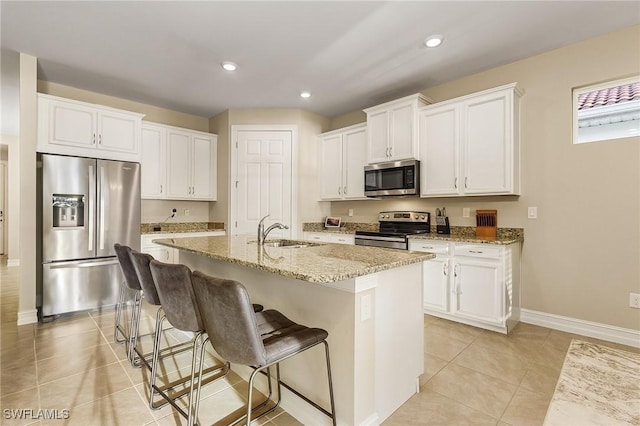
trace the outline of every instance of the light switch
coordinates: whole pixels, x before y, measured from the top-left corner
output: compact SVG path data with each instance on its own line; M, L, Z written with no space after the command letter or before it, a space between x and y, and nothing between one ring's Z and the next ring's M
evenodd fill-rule
M528 207L528 219L537 219L537 207Z
M463 208L463 212L462 214L463 218L469 218L470 216L470 208Z
M355 211L351 208L349 209L348 210L348 216L351 217L353 216L354 212Z

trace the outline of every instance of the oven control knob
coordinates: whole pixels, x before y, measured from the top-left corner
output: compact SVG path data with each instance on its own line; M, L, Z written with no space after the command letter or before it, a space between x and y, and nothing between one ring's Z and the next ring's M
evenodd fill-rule
M383 218L387 218L391 217L387 214L383 216Z
M423 220L427 217L423 215L419 218Z

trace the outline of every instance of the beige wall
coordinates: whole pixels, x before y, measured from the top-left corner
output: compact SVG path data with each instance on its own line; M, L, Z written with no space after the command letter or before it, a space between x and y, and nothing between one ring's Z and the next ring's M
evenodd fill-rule
M38 81L38 92L125 110L145 114L143 120L168 125L209 132L209 120L206 118L119 98L45 81ZM210 202L178 201L150 200L142 200L141 207L141 215L142 223L151 223L165 220L171 213L171 208L175 208L179 211L175 218L168 220L174 222L207 222L209 218L208 211ZM189 216L184 215L185 208L191 211Z
M298 109L236 109L227 111L210 119L210 131L218 133L218 200L210 209L210 217L212 221L222 221L228 224L229 204L229 186L230 154L229 150L231 130L232 125L293 125L298 127L298 140L296 148L297 157L294 161L298 168L297 213L298 219L296 224L298 235L301 235L301 222L306 221L319 221L329 213L329 203L317 201L319 192L317 176L317 136L329 127L329 119L325 117Z
M354 220L375 221L377 211L410 208L432 210L445 205L453 225L473 225L473 218L462 218L462 207L469 207L472 211L482 208L498 209L499 226L524 227L522 305L528 309L632 329L640 331L640 310L629 308L629 292L640 293L640 146L638 138L574 145L571 139L571 98L572 88L640 73L640 25L578 43L425 90L424 94L436 102L516 81L526 91L521 102L522 196L446 198L423 200L413 198L372 201L332 203L332 214L345 217L348 208L354 208ZM538 220L527 220L527 206L538 206ZM338 116L331 123L342 122Z

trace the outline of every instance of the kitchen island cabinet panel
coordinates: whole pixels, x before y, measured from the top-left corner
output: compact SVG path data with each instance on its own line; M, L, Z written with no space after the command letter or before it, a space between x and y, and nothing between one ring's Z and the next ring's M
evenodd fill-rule
M218 277L233 279L245 285L253 302L278 310L296 322L328 331L337 420L338 425L380 424L417 391L418 380L423 371L423 316L421 299L422 261L434 257L429 254L369 247L326 244L297 248L258 246L253 238L238 236L160 240L156 242L180 250L180 261L191 268ZM281 372L282 380L323 407L328 408L328 393L323 350L312 349L284 362ZM286 390L283 394L282 407L304 424L329 425L330 419ZM252 370L238 366L231 367L246 379ZM266 392L266 380L258 384L259 389Z

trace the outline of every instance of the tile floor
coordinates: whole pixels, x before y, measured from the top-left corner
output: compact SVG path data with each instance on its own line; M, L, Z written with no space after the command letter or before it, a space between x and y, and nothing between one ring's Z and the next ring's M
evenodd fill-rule
M154 411L147 407L146 369L135 369L127 362L122 345L113 343L114 310L78 314L46 324L16 326L18 303L18 268L6 268L6 258L0 258L0 417L0 424L157 425L186 424L171 406ZM542 425L569 343L575 335L521 323L509 337L425 315L425 373L421 378L421 392L413 396L386 421L384 425ZM245 404L246 382L231 372L226 378L204 388L200 408L200 424L220 422L230 411L239 409ZM57 409L60 417L65 415L64 409L69 410L69 420L7 419L6 409ZM163 375L169 380L189 372L190 356L184 352L163 363ZM279 408L255 424L264 425L296 425L301 423ZM148 331L152 328L154 311L147 308L141 331ZM165 330L165 338L172 343L184 340L185 336L174 330ZM601 341L605 345L638 352L638 349ZM150 339L141 343L149 350ZM216 361L210 358L208 364Z

